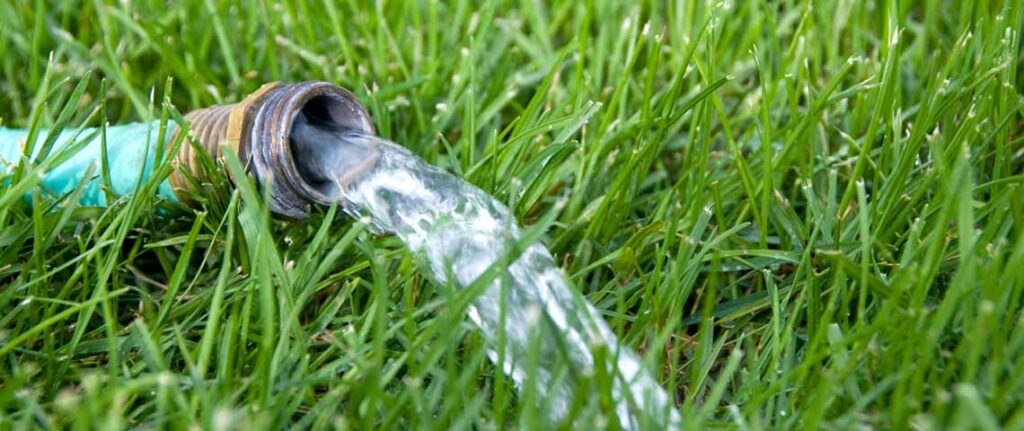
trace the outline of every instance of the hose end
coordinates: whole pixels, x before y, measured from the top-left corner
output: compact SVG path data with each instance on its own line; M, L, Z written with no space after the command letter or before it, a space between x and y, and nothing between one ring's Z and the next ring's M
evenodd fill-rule
M374 125L365 107L351 92L329 82L311 81L296 83L272 83L266 84L240 102L228 105L220 105L194 111L184 117L190 124L190 136L209 156L222 160L221 148L226 147L235 153L262 189L269 188L269 209L275 216L291 219L303 219L308 217L310 206L325 203L325 197L302 177L295 163L290 141L292 122L300 112L322 123L369 133L375 133ZM202 181L201 174L192 145L185 143L180 148L176 157L180 167L169 178L177 196L184 202L189 202L186 194L190 187L185 172Z

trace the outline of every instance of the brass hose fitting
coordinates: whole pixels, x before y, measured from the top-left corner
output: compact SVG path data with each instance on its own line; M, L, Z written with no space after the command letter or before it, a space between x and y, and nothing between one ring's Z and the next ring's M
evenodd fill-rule
M269 188L269 209L277 216L292 219L307 218L310 205L328 205L329 200L304 180L295 164L289 138L293 120L300 112L319 122L375 134L374 126L366 109L351 92L331 83L314 81L295 83L267 83L239 103L215 106L190 112L185 117L191 124L191 137L212 157L221 157L220 148L225 145L234 152L261 188ZM185 193L189 186L182 171L186 171L198 179L200 175L193 147L185 141L176 156L180 168L169 177L175 193L183 202L188 202Z

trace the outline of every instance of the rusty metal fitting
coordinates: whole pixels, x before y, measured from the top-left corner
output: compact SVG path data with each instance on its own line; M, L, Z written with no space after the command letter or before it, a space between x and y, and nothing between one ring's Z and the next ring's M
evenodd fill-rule
M268 83L239 103L215 106L190 112L184 118L190 122L190 137L214 159L222 159L221 148L227 147L237 155L261 189L269 188L269 209L276 216L292 219L306 219L311 205L327 205L330 201L302 178L295 164L289 138L293 120L300 112L320 122L375 134L374 126L366 109L351 92L331 83L313 81L297 83ZM176 195L184 202L188 202L187 194L189 187L184 171L202 181L193 147L187 141L181 145L176 157L179 167L169 178Z

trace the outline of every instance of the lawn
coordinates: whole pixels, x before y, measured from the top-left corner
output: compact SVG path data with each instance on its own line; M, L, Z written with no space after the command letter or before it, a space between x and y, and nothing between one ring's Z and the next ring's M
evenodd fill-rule
M1020 1L846 0L300 1L143 0L115 1L0 1L0 125L44 131L153 120L178 123L189 110L240 100L266 82L324 80L349 88L367 106L380 134L494 195L526 226L533 226L573 282L674 398L686 425L693 428L1024 429L1024 5ZM273 219L247 182L197 194L192 208L170 208L151 192L122 196L107 207L81 207L70 197L43 199L31 164L0 171L0 428L176 428L534 429L611 427L607 382L598 376L577 389L577 419L547 424L535 387L518 388L488 360L489 340L449 306L455 293L423 275L414 256L395 237L374 234L334 209L319 210L302 223Z

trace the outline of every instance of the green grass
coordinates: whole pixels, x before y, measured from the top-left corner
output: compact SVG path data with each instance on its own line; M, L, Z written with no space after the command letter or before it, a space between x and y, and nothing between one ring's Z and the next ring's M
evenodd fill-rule
M555 217L544 238L579 290L601 310L625 344L641 352L693 428L1024 428L1024 62L1021 57L1024 5L1018 1L887 0L748 1L499 1L257 2L137 0L119 3L38 0L0 3L0 116L6 126L68 129L153 118L180 119L177 112L240 99L266 81L328 80L351 89L367 104L382 134L499 197L528 226ZM152 194L126 196L107 209L19 199L35 185L39 161L0 180L0 428L295 426L374 428L539 428L537 407L486 359L487 343L461 316L446 312L449 291L424 279L410 254L393 238L372 236L341 215L325 211L303 224L272 221L248 185L179 215L159 214Z

